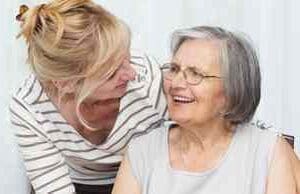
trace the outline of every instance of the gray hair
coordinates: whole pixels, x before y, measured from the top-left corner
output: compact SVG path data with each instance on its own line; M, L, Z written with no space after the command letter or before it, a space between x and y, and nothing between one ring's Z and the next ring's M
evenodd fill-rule
M185 29L176 30L172 35L171 42L171 49L173 57L184 41L197 39L212 40L220 41L220 56L219 60L221 65L225 95L227 99L226 109L224 114L224 118L235 124L245 123L251 120L255 112L260 100L261 90L261 75L259 65L259 61L255 50L252 45L250 40L244 35L227 31L219 27L202 26L196 27Z

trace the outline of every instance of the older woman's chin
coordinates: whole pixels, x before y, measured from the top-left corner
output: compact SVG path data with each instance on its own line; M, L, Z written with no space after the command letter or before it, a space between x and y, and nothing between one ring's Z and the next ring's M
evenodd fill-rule
M184 113L176 112L175 113L169 112L170 117L172 121L174 121L179 124L182 123L186 123L191 122L191 116L188 115Z

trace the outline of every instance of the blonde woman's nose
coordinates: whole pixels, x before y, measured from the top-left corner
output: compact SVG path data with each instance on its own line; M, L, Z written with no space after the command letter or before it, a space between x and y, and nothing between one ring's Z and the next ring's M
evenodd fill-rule
M136 75L136 71L135 70L130 63L126 64L121 68L122 73L121 71L121 73L122 79L125 80L134 80Z

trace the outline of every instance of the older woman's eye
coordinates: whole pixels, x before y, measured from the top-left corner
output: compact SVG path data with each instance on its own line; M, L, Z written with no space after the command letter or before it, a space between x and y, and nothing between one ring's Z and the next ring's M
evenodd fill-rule
M189 68L188 67L187 72L189 75L189 76L194 77L203 77L203 75L200 71L199 73L199 70L193 68Z
M170 72L174 73L178 73L180 70L179 66L175 64L171 64L170 67Z

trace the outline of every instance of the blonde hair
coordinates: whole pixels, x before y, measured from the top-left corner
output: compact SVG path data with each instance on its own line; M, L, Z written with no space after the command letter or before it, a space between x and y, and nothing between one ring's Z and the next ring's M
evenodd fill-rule
M75 89L74 97L77 105L77 114L82 123L86 126L90 128L81 115L79 109L80 105L100 83L92 80L99 80L99 77L108 77L118 67L121 58L125 51L129 48L130 40L130 33L127 25L103 8L89 0L55 0L47 4L42 4L29 9L23 10L23 12L17 16L21 23L21 31L19 35L25 38L28 48L28 62L36 76L42 83L46 90L50 91L56 94L59 93L52 83L53 80L73 80Z

